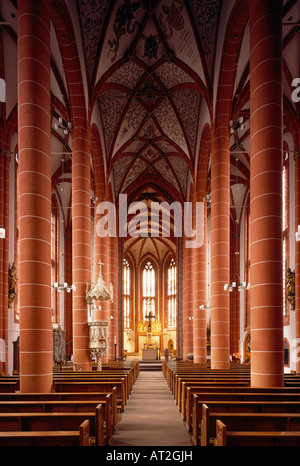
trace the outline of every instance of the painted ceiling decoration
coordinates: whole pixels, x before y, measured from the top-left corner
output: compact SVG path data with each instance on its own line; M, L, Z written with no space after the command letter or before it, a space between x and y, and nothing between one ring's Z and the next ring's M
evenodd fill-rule
M137 179L147 178L150 174L159 179L161 184L168 183L177 191L181 199L186 199L189 179L193 174L195 154L197 150L201 103L203 96L207 100L208 77L211 73L215 46L217 24L221 2L217 0L189 2L181 0L146 1L121 0L115 2L86 0L78 0L77 4L81 25L90 88L95 90L93 97L98 99L102 117L104 141L109 173L113 175L115 194L130 190Z

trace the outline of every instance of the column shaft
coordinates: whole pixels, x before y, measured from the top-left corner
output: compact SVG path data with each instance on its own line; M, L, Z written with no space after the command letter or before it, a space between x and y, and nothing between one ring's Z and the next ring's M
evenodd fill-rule
M230 185L229 131L228 127L221 126L214 131L212 135L211 158L211 367L214 369L225 369L230 367L230 336L229 313L229 292L224 290L224 285L229 282L229 275L230 259L229 252L230 236L229 213Z
M2 180L0 192L0 224L5 230L5 238L0 240L0 344L0 371L7 373L8 371L8 291L8 270L9 266L8 259L9 231L9 157L1 155L0 160L0 179ZM0 146L5 147L5 143L2 141Z
M19 185L20 226L19 283L20 331L20 392L50 392L52 383L52 334L51 311L51 166L50 111L50 1L38 2L34 0L22 0L18 6L18 89Z
M182 304L183 302L182 311L182 356L184 360L186 359L188 354L193 352L193 323L191 319L193 315L193 288L192 265L192 249L188 248L184 245L183 252L182 282Z
M251 302L251 386L283 386L283 295L282 272L282 133L283 129L282 114L282 2L278 0L251 1L250 10L250 89L251 134L250 147L250 265Z
M296 358L296 372L300 372L300 354L299 350L300 344L300 241L296 241L295 246L295 336L296 340L295 345L293 349L293 354ZM295 158L295 227L297 232L298 226L300 223L300 158L299 156ZM300 144L294 149L299 151ZM300 140L300 133L299 138Z
M91 199L90 188L91 184L90 173L90 141L88 133L75 129L72 141L72 237L73 243L72 247L73 251L72 255L73 265L73 283L76 287L76 291L73 291L73 360L75 369L89 370L91 367L91 361L89 351L89 331L87 323L86 283L90 287L91 279Z
M207 324L206 309L205 307L207 303L207 256L206 249L207 251L206 240L206 203L204 209L204 213L202 221L204 222L204 231L203 246L192 249L193 259L193 293L194 297L193 304L193 343L194 363L207 363ZM198 202L203 202L203 195L198 197ZM200 306L204 306L204 309L199 309Z

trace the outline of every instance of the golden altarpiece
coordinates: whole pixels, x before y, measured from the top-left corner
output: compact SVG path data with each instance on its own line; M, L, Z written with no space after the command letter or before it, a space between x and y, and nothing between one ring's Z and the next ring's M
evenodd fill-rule
M139 349L142 353L142 360L155 360L160 359L160 352L161 342L162 328L161 323L150 311L144 321L140 321L138 325L138 333Z

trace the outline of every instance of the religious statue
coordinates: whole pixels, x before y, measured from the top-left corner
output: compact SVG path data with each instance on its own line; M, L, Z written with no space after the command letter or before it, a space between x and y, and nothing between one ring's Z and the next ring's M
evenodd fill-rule
M16 273L15 274L16 265L14 261L12 265L9 269L8 272L8 307L11 308L14 300L16 296L15 287L17 282Z
M286 287L287 299L290 304L290 306L291 310L295 310L295 272L293 272L289 267L287 271L286 282Z
M53 342L53 360L54 364L63 363L65 360L65 332L59 325L57 328L53 328L52 330Z

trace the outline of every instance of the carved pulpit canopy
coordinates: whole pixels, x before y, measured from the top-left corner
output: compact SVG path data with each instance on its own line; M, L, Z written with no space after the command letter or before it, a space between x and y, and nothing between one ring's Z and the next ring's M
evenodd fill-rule
M86 292L86 299L88 303L91 303L97 301L113 301L113 286L110 282L109 289L103 279L101 268L102 263L100 261L99 264L99 275L98 279L96 283L92 282L91 284L91 288Z

